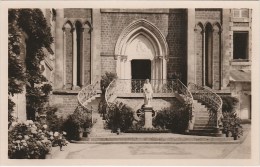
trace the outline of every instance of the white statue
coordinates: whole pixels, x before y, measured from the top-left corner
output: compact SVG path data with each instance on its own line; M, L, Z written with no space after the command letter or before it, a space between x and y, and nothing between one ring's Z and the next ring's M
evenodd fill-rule
M144 95L144 105L147 106L151 106L151 102L153 95L153 90L151 85L149 81L149 79L146 79L142 89L143 89Z

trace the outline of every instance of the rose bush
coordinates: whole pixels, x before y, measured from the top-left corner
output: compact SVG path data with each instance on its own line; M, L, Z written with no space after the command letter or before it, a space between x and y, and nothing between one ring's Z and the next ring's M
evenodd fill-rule
M16 123L18 122L13 122L9 131L8 136L8 154L9 158L14 159L34 159L45 158L45 156L51 149L51 142L48 138L47 131L43 126L30 120L26 120L28 121Z
M67 146L68 142L69 143L66 139L65 137L67 134L67 133L63 131L64 132L59 133L61 132L54 132L53 134L52 130L50 133L49 131L49 139L52 143L52 145L53 147L58 146Z
M8 137L8 154L9 158L14 159L44 159L46 155L50 152L52 145L55 146L56 141L62 141L61 143L66 146L68 142L67 143L66 139L62 136L67 134L65 133L61 135L61 134L57 132L53 133L48 131L48 126L46 125L41 125L41 124L37 122L33 122L32 120L26 120L28 121L20 122L13 122L9 130Z

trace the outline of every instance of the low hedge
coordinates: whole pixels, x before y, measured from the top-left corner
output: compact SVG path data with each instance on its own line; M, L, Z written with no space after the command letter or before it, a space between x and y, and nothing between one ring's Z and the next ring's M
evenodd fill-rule
M163 109L160 111L158 111L156 116L153 121L153 126L157 128L166 129L170 130L172 132L181 133L185 132L185 131L188 127L189 120L191 111L190 110L189 106L182 104L184 105L181 105L177 108L173 109L171 108L167 108Z

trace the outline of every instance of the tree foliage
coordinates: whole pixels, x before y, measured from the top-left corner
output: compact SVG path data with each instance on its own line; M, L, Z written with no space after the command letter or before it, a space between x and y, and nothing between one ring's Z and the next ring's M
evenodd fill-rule
M222 107L222 111L225 112L234 112L232 111L236 108L236 104L237 105L239 101L236 97L228 96L221 96L223 102Z
M8 94L12 96L18 93L22 93L26 84L27 114L34 120L35 113L41 111L45 105L48 100L48 96L50 91L52 90L51 85L47 84L47 79L42 75L43 69L42 71L41 62L46 58L46 53L43 49L48 50L53 42L53 38L51 34L51 30L48 26L47 22L41 10L39 9L10 9L8 14L9 28L8 41L9 71L8 75L9 81L8 90ZM25 57L21 57L21 50L22 44L21 37L25 37L26 53ZM11 98L9 101L9 105L15 107L11 103ZM11 106L9 110L10 112L14 109Z

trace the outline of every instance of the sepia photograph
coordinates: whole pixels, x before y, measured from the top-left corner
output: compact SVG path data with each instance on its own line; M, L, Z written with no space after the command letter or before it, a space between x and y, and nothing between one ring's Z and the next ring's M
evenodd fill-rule
M1 32L5 32L1 47L5 48L1 65L5 63L0 71L7 86L1 88L1 94L5 94L2 110L6 112L1 117L1 133L6 133L6 137L1 137L1 146L5 147L1 152L1 156L7 158L2 163L19 165L21 161L28 160L30 166L30 159L52 161L64 165L73 165L90 162L93 164L108 160L111 164L119 164L120 160L128 160L122 164L142 163L152 165L153 160L158 162L166 161L160 165L173 165L180 164L189 165L201 164L213 165L222 159L220 164L241 165L259 164L259 124L258 93L259 80L254 80L253 74L259 74L259 50L259 17L259 9L255 8L258 3L231 5L237 2L229 2L226 7L219 2L215 5L192 6L187 4L176 6L174 2L169 5L160 6L152 5L137 5L129 2L130 6L122 5L117 6L100 4L92 6L75 4L59 5L51 3L45 6L24 4L20 5L11 3L3 8L1 14L5 16L5 23Z

